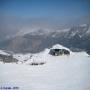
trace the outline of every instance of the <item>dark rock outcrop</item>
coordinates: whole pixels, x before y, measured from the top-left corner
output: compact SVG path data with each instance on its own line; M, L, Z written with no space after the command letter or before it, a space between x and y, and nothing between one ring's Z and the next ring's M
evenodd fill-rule
M70 52L68 50L64 49L51 49L49 53L50 54L55 56L64 55L70 55Z
M17 63L19 61L16 59L12 57L14 56L10 55L4 55L0 54L0 61L4 63Z

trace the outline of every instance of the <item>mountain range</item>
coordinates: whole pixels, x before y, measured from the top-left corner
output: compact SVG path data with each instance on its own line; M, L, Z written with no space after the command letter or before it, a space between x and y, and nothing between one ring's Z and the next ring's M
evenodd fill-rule
M7 38L1 41L0 42L0 49L2 49L6 50L21 53L19 52L26 53L28 52L32 53L36 53L42 51L46 48L50 48L53 45L59 43L57 44L61 44L69 48L73 51L88 51L86 52L90 53L90 24L85 24L81 25L73 26L70 28L59 30L60 29L53 30L55 29L50 30L47 28L35 28L35 31L34 29L24 33L24 32L19 31L17 34L10 38Z

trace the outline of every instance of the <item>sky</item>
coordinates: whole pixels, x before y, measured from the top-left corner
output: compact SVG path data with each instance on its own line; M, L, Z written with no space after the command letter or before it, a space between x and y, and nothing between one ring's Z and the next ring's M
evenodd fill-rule
M27 30L31 30L30 28L34 28L32 27L38 28L36 27L45 28L51 28L50 30L54 29L59 29L71 27L71 26L90 22L90 0L0 0L0 38L4 37L8 35L11 35L17 33L20 29L22 32L22 30L26 32L26 29L29 28L29 29Z
M24 17L37 18L41 18L45 17L44 18L48 17L57 18L66 18L71 17L71 18L75 17L88 16L90 15L90 0L0 0L0 15L5 16L3 15L8 16L15 16Z

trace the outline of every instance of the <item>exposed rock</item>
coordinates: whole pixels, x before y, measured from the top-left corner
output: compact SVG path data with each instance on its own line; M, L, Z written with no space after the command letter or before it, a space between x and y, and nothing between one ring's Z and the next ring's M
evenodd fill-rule
M0 54L0 61L2 61L4 63L17 63L19 61L16 59L12 57L14 56L11 55L7 56L9 55L4 55Z
M51 49L49 53L50 54L55 56L64 55L70 55L70 52L68 50L64 49Z

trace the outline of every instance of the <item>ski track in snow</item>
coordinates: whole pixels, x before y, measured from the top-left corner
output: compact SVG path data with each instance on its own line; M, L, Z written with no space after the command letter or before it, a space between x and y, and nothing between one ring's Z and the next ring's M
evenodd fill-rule
M24 64L0 64L0 86L15 86L19 87L19 90L90 90L90 58L86 53L82 52L78 53L74 53L72 52L70 56L52 56L46 53L42 52L42 53L37 54L32 57L34 59L38 61L38 60L43 61L43 59L46 63L44 65L32 66L28 64L30 60L26 63ZM47 49L46 51L48 51Z

